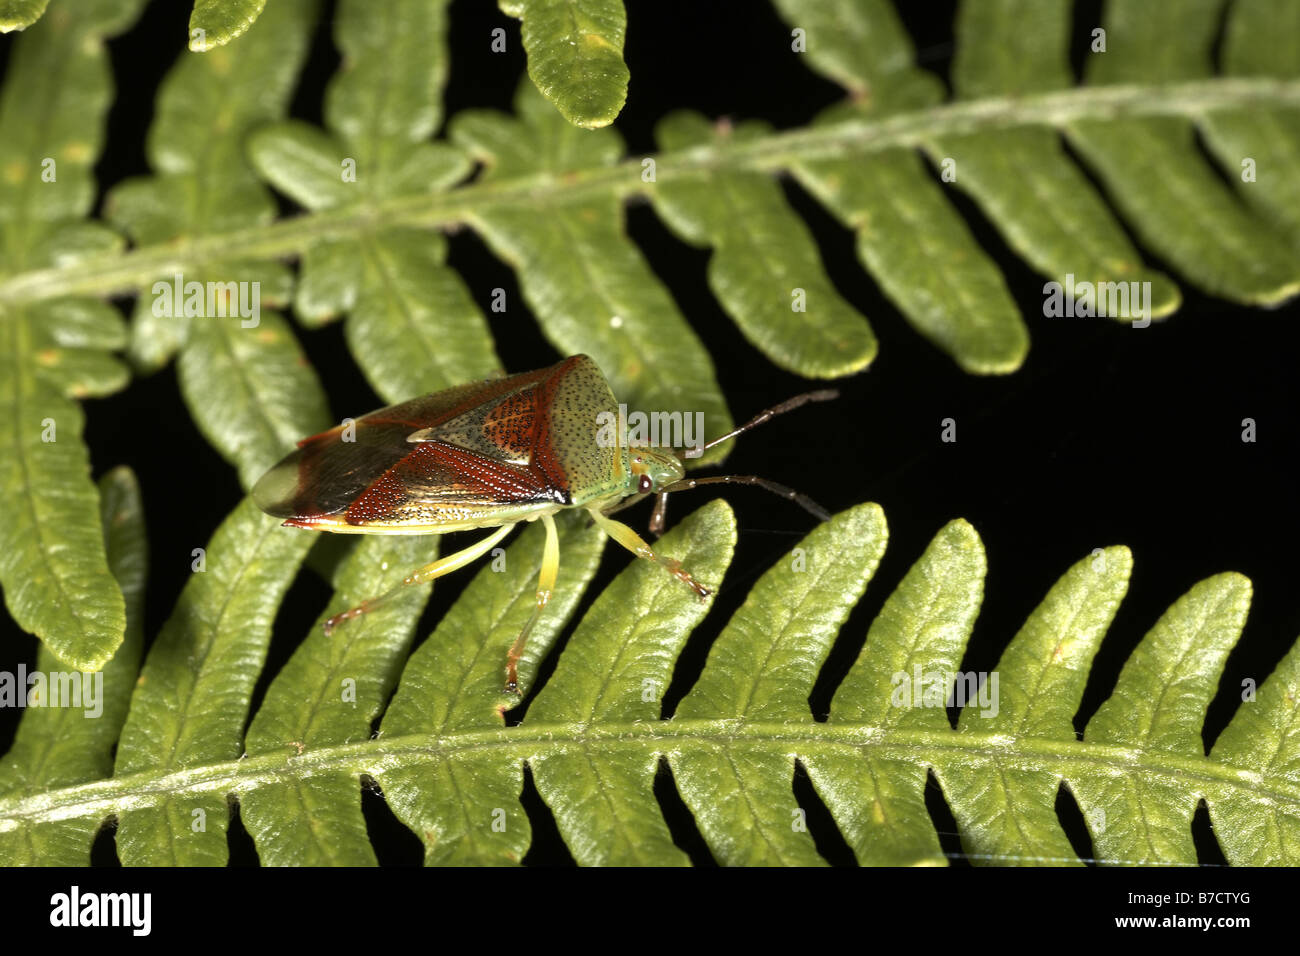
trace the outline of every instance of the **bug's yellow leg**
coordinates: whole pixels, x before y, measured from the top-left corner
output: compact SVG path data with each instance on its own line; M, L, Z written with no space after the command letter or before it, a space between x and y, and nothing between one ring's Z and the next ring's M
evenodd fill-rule
M517 666L526 644L527 638L548 602L554 590L559 568L559 550L558 537L553 518L550 514L543 514L541 519L545 528L546 535L534 610L507 655L507 668L506 691L510 693L518 693L518 681Z
M675 560L656 554L632 528L608 517L594 508L589 509L597 524L607 535L639 557L653 561L664 567L680 580L692 588L702 600L710 594L709 589L699 583Z
M462 550L441 558L411 573L400 584L378 597L364 601L359 605L328 618L324 625L324 631L328 635L340 624L370 611L400 593L406 586L433 580L441 576L454 571L477 559L486 553L512 530L514 523L503 526L484 539Z

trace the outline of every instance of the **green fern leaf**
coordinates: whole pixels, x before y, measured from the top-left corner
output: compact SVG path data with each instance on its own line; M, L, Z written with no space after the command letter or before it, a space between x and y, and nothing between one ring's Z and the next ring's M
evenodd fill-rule
M1300 32L1300 4L1273 4L1264 0L1239 0L1233 7L1225 29L1222 56L1225 72L1232 76L1300 76L1300 49L1293 41ZM1264 169L1284 169L1300 152L1300 135L1293 110L1221 111L1207 115L1201 128L1208 148L1225 168L1240 169L1244 158L1251 157ZM1258 213L1293 238L1300 235L1300 181L1291 175L1261 177L1237 190L1240 197Z
M111 775L113 752L135 684L141 651L147 554L140 493L133 473L122 468L109 472L99 483L102 525L110 567L125 596L127 621L123 645L99 674L77 674L80 681L102 680L96 706L80 709L64 706L33 707L25 712L12 746L0 763L0 794L11 796L35 794L56 787L101 779ZM87 865L90 860L90 847L103 817L92 814L0 834L0 855L8 865ZM61 663L47 648L40 649L35 670L49 676L63 669Z
M884 551L887 533L883 514L877 505L863 505L818 528L801 543L788 562L779 562L763 576L712 647L703 675L678 708L677 719L732 723L800 724L811 721L806 699L840 626L866 587ZM775 752L768 746L741 746L686 747L669 756L681 792L711 849L723 864L808 865L821 862L793 797L794 754Z
M0 32L8 32L25 29L33 24L43 15L50 0L3 0L0 4Z
M1162 118L1103 123L1085 120L1069 126L1070 142L1086 156L1143 241L1211 293L1240 301L1268 305L1283 301L1300 291L1295 249L1285 233L1247 211L1194 149L1195 127L1186 119ZM1211 0L1184 5L1115 4L1110 11L1111 49L1090 62L1089 81L1096 84L1171 82L1208 76L1221 5ZM1264 144L1281 142L1275 137L1263 137Z
M690 242L715 248L709 271L710 286L750 340L783 367L808 377L836 377L863 370L876 355L876 340L863 318L836 292L822 268L811 235L783 199L778 186L759 173L698 174L667 177L652 193L657 209L671 227ZM716 135L699 114L678 113L663 119L657 130L657 139L669 152L709 146ZM723 128L717 136L738 142L761 139L769 130L761 124L749 123Z
M1119 281L1151 283L1150 318L1160 318L1178 309L1180 292L1167 277L1146 267L1099 195L1050 131L1026 129L995 138L977 135L944 138L932 147L931 156L954 156L960 170L957 181L995 222L1001 222L1006 241L1041 273L1064 283L1068 274L1092 282ZM954 83L959 96L967 99L1001 94L1024 95L1066 88L1071 83L1067 54L1071 8L1065 3L1030 4L1007 2L964 5L957 27L961 53L954 65ZM1129 320L1137 315L1131 308L1113 317Z
M532 611L542 552L542 528L529 529L487 568L474 578L428 640L411 656L381 727L382 739L432 732L441 735L496 730L504 724L503 711L512 703L501 694L502 661ZM531 827L517 800L523 786L523 758L501 761L492 753L443 752L432 767L397 767L376 775L394 814L423 840L426 864L518 864L528 847ZM570 515L558 522L562 563L557 586L519 664L521 687L531 685L541 656L552 646L595 572L605 535L585 525L579 515Z
M1083 738L1087 741L1137 749L1153 749L1200 758L1205 753L1200 730L1227 658L1245 623L1251 594L1250 582L1239 575L1227 574L1203 581L1178 601L1154 627L1127 663L1114 692L1089 722ZM1085 812L1092 810L1095 852L1104 857L1139 860L1154 859L1195 865L1196 854L1190 838L1190 823L1198 802L1196 794L1161 780L1136 775L1099 780L1078 780L1071 787ZM1098 811L1106 807L1117 808L1100 817Z
M323 392L288 324L270 309L251 316L233 315L239 293L231 292L216 315L207 314L214 289L254 288L268 306L287 302L291 281L282 264L253 259L232 250L226 257L202 263L197 269L161 275L137 301L132 353L144 370L155 368L177 349L181 391L201 431L237 469L248 487L300 436L325 429L329 423ZM261 29L241 43L198 57L185 57L169 75L160 94L158 114L150 133L150 160L158 176L127 181L114 189L106 202L109 216L137 242L179 242L202 232L265 224L273 214L273 201L243 159L243 140L250 128L282 115L305 50L315 4L306 0L278 0L264 16ZM188 305L194 290L201 290L200 318L192 318Z
M1173 604L1142 641L1080 740L1072 728L1092 659L1127 589L1132 562L1126 548L1100 549L1068 570L1033 612L979 689L958 668L981 600L986 559L979 538L964 521L945 526L883 605L853 666L835 691L828 722L814 721L807 699L832 643L880 562L888 532L879 507L863 504L818 527L762 576L713 646L702 675L671 716L660 712L663 694L683 645L708 608L655 566L635 561L593 602L519 726L503 727L502 665L506 649L529 612L541 548L540 529L532 528L477 576L431 636L406 662L391 705L383 706L408 650L427 588L414 588L336 641L314 629L275 681L240 744L251 688L262 665L272 615L311 538L276 526L244 503L218 532L135 683L113 777L104 777L115 721L84 728L70 711L31 710L0 775L0 861L84 862L98 824L116 815L118 853L125 863L224 862L228 801L235 799L265 863L374 863L359 804L366 779L378 781L394 813L424 841L428 863L518 863L532 832L519 800L526 762L578 862L684 864L653 791L662 757L714 857L722 863L821 863L791 785L799 761L861 863L944 863L923 796L927 772L935 773L974 862L1078 863L1054 807L1063 783L1080 804L1100 863L1194 863L1190 817L1200 799L1208 801L1217 829L1223 852L1234 863L1293 863L1300 794L1294 783L1297 648L1240 710L1209 757L1199 737L1205 711L1246 615L1250 583L1235 573L1211 577ZM721 584L736 538L730 508L717 501L689 516L660 542L710 586ZM561 532L567 561L549 614L520 673L527 684L597 564L601 535L567 515ZM135 603L141 577L139 513L124 475L109 478L106 515L115 568ZM365 541L339 569L326 615L397 579L392 552ZM125 659L108 673L112 713L120 714L129 680ZM945 708L958 686L967 695L955 730ZM405 561L422 557L418 540L402 542ZM371 738L371 721L382 714L382 733Z
M272 684L247 734L245 748L249 755L280 751L293 755L307 748L365 740L370 736L370 723L381 713L414 636L416 621L432 588L427 584L405 589L399 597L337 633L327 635L321 626L326 618L396 586L410 569L435 559L428 537L405 538L396 549L382 539L363 541L335 577L335 598ZM362 865L374 863L360 807L360 782L356 774L340 773L269 786L250 792L241 804L241 819L253 838L263 861L270 865Z
M556 107L568 122L582 128L598 128L611 124L625 103L630 75L622 56L627 17L621 0L499 0L503 13L522 21L522 41L528 57L528 72L539 91ZM397 0L392 4L345 4L337 21L342 47L351 45L348 41L387 50L386 64L377 62L381 71L401 81L404 70L395 68L421 58L402 56L402 48L414 49L408 42L422 35L419 31L388 33L385 28L395 23L409 24L426 18L444 24L448 0L433 0L419 5ZM222 47L249 31L261 17L268 0L195 0L189 23L188 49L202 54ZM0 33L26 29L41 18L51 0L0 0ZM114 4L117 0L80 0L83 6ZM421 70L410 71L409 77L418 82ZM396 6L400 17L392 17Z
M446 78L446 29L444 5L404 0L380 8L350 2L341 5L334 36L347 57L346 66L326 90L325 118L332 136L300 123L277 124L259 130L248 144L251 160L264 177L308 209L348 208L370 210L384 198L445 189L464 178L470 166L459 150L426 141L441 122L441 94ZM456 274L445 265L446 241L438 232L400 227L372 229L355 239L326 239L305 252L295 306L305 322L316 325L346 312L348 345L376 392L393 402L499 372L500 368L484 318Z
M1212 749L1210 758L1244 774L1263 773L1268 779L1293 779L1300 760L1300 732L1295 718L1300 699L1300 645L1295 646L1263 685L1251 706L1242 706ZM1218 798L1210 803L1210 816L1231 860L1242 865L1300 865L1300 835L1293 801L1268 793L1243 793L1238 800ZM1216 786L1217 795L1225 794L1229 786Z
M522 21L522 40L528 56L528 72L539 91L552 103L569 123L579 127L596 128L607 126L616 118L626 99L629 73L622 56L627 17L621 0L498 0L504 13Z
M75 399L112 393L126 385L127 371L111 353L124 345L125 330L117 311L96 299L61 296L33 303L0 306L0 419L4 420L0 466L0 491L11 504L6 521L0 523L0 579L9 611L24 629L36 634L64 663L78 669L99 670L124 640L124 601L108 566L86 448L82 445L83 414ZM18 44L0 105L0 241L4 273L55 266L74 268L97 252L121 250L121 240L101 227L84 221L94 197L91 169L103 143L103 119L111 96L104 39L130 25L141 2L90 3L79 20L62 8Z
M1002 697L994 713L988 714L969 706L963 710L958 729L974 738L1074 740L1072 718L1081 700L1089 666L1127 588L1132 561L1127 549L1114 548L1078 563L1054 586L1004 652L996 668ZM974 760L936 769L963 833L963 845L975 860L986 862L1035 861L1060 864L1076 857L1054 813L1054 803L1061 776L1049 770L1011 766L995 757L990 760Z
M312 541L285 529L246 500L223 524L205 550L172 615L153 644L146 659L116 755L116 775L176 773L196 765L237 758L243 751L241 739L252 689L265 654L275 611ZM170 794L168 800L125 809L119 816L118 846L127 865L222 865L226 859L226 805L223 795L196 794L193 800Z
M970 524L959 520L944 526L883 606L869 630L863 650L835 692L827 722L832 726L859 724L890 730L943 734L950 729L945 711L936 707L894 707L897 674L956 674L982 599L986 560L982 543ZM849 748L829 750L804 759L810 778L860 863L878 865L942 865L946 863L923 800L928 768L919 762Z
M190 30L189 49L194 52L201 53L224 45L243 34L255 23L266 4L267 0L195 0L194 6L189 25Z
M1238 190L1266 220L1243 212L1192 147L1190 120L1176 118L1106 119L1060 123L1109 189L1111 196L1141 237L1189 279L1212 293L1239 301L1272 304L1296 294L1295 248L1298 232L1266 221L1286 218L1287 186ZM934 189L924 182L909 155L893 149L872 159L889 159L887 187L873 187L871 174L839 161L798 164L794 174L859 234L859 254L914 325L970 371L1009 371L1024 357L1024 332L990 262L952 223L946 204L925 199ZM1150 283L1150 319L1176 311L1181 297L1170 279L1143 265L1120 225L1048 127L1026 127L921 138L921 144L937 166L950 162L955 185L973 197L1017 254L1053 281ZM1031 96L1069 87L1070 3L999 0L961 5L953 79L959 100ZM807 25L812 65L854 92L859 113L897 112L932 103L938 96L914 67L896 16L882 1L838 6L833 24L824 5L783 0L778 4L789 23ZM1217 2L1189 10L1173 4L1112 4L1104 25L1113 47L1089 59L1095 83L1166 84L1209 76L1209 69L1187 70L1186 63L1208 63L1207 50L1217 24ZM1235 4L1229 18L1230 74L1300 76L1292 50L1277 40L1271 13L1254 3ZM963 313L951 307L935 310L943 279L901 271L921 255L891 267L890 256L914 242L905 233L957 244L930 258L974 272L957 289L986 291L968 301L995 304ZM1300 159L1280 112L1246 113L1254 138L1237 137L1238 152L1218 149L1224 166L1238 171L1243 156L1260 150L1287 169ZM878 226L880 212L893 204L913 212L904 229ZM1212 134L1231 113L1203 109L1192 115ZM1130 320L1137 315L1125 304L1113 317ZM1178 50L1164 40L1177 35ZM1145 169L1133 168L1139 154Z
M592 606L560 658L556 672L529 707L529 723L580 725L599 732L603 725L621 726L658 719L661 699L672 676L672 666L694 626L705 616L706 605L659 568L639 561L604 592ZM590 865L674 865L687 863L685 854L675 847L651 788L661 753L641 747L622 752L577 746L533 758L532 765L537 789L552 808L561 832L579 863ZM698 580L713 591L719 586L735 546L735 520L726 504L716 502L701 509L656 544L656 550L688 567L708 569Z

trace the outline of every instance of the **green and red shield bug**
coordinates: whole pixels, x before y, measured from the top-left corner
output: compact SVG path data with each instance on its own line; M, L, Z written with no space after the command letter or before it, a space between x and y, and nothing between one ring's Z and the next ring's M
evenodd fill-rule
M251 493L258 507L292 527L333 532L380 534L434 534L490 527L498 529L479 542L413 572L402 584L428 581L460 568L489 552L520 521L542 520L546 534L535 609L507 656L507 691L517 692L517 665L529 634L555 587L559 564L558 539L552 515L564 508L584 508L606 534L641 558L657 562L704 598L709 592L676 562L658 555L633 529L608 515L652 495L656 497L650 528L657 535L663 528L667 494L715 482L761 486L795 502L824 521L829 515L810 498L756 476L686 477L682 451L599 440L599 419L616 414L617 400L593 359L579 354L546 369L462 385L385 408L299 442L298 448L264 474ZM703 445L696 454L805 403L837 397L833 390L805 393L759 414L744 425ZM327 620L326 631L375 607L389 595L382 595Z

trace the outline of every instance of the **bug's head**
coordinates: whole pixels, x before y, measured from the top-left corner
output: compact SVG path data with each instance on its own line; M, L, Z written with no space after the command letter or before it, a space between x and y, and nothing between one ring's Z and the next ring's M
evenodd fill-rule
M684 478L685 470L681 459L670 450L651 447L639 447L631 450L631 470L634 480L633 491L639 494L651 494L660 492L667 486Z

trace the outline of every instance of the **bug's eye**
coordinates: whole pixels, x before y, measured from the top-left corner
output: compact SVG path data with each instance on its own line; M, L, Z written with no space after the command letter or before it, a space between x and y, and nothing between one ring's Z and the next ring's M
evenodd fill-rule
M637 489L639 493L649 493L653 485L651 477L644 474L639 476Z

